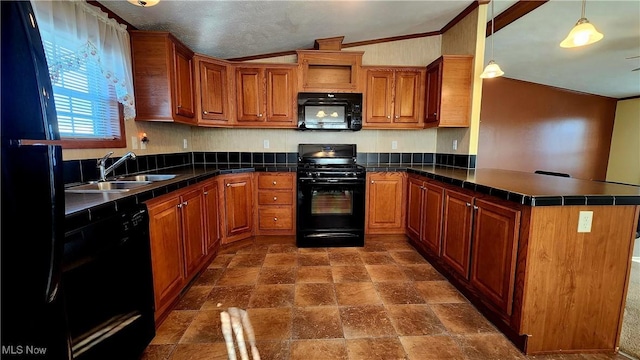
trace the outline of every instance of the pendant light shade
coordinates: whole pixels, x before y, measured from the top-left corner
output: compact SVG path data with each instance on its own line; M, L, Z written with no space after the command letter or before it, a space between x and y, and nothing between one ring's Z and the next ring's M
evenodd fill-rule
M502 76L504 73L500 68L498 64L491 60L485 68L483 72L480 76L480 78L493 78Z
M130 3L137 6L144 7L149 7L154 6L158 4L160 0L126 0Z
M585 15L586 0L583 0L582 5L582 15L574 27L573 27L568 35L559 45L563 48L573 48L588 45L596 42L602 39L604 35L596 30L596 29L588 20Z
M491 0L491 14L492 18L491 23L491 59L480 76L480 78L493 78L502 76L504 73L500 68L498 64L493 60L494 56L494 45L493 41L494 37L494 4L495 0Z

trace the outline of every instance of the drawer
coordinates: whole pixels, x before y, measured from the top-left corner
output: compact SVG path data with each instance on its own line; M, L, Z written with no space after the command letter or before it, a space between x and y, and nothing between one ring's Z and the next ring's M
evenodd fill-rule
M289 190L293 189L294 175L296 174L259 174L258 179L258 189L284 189Z
M277 208L259 208L258 210L259 224L258 222L259 229L266 230L273 230L277 229L286 230L293 229L293 207L279 207Z
M290 191L274 191L262 190L258 192L258 205L293 205L293 193Z

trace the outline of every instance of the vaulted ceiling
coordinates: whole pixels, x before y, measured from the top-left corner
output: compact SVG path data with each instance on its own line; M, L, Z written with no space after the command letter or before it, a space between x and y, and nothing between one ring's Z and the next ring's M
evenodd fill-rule
M144 8L135 6L123 0L115 1L101 0L101 4L138 29L169 31L196 52L225 59L311 48L315 39L344 35L344 44L421 33L438 32L474 1L468 0L424 1L213 1L161 0L157 6ZM586 16L605 36L602 41L583 48L563 49L558 45L581 15L581 0L550 0L494 34L494 57L503 69L506 77L616 98L640 95L640 71L630 71L640 66L640 50L640 1L587 0ZM495 0L495 15L499 14L518 1L512 0ZM487 40L485 62L490 59L490 36ZM489 4L488 21L492 17Z

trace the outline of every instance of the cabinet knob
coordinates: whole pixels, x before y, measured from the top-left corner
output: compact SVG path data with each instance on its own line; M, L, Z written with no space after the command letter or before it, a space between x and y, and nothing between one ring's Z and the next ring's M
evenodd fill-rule
M474 210L478 210L478 206L475 205L473 206Z
M188 204L188 202L186 201L182 203L184 204L182 205L187 206Z
M389 115L387 115L387 118L390 119L392 117Z
M208 192L206 191L202 194L206 196L207 194L208 196Z
M371 180L370 183L373 184L374 184L374 180Z
M432 116L436 117L437 115L438 114L434 112Z
M273 199L273 201L277 201L277 197L274 196Z
M182 108L182 106L181 105L177 105L177 108Z
M262 117L263 115L261 112L259 115L258 113L258 117Z
M178 209L182 208L183 204L182 206L182 203L181 203L177 205L177 208L180 208Z
M277 221L279 219L276 217L274 217L274 221Z
M230 187L231 185L232 184L228 183L227 182L226 187Z
M273 181L273 185L276 185L278 183L275 181Z
M208 114L208 111L203 111L204 116L205 115Z
M399 117L401 116L397 115L396 114L395 119L399 119Z
M467 202L466 205L468 207L472 206L471 205L471 204Z

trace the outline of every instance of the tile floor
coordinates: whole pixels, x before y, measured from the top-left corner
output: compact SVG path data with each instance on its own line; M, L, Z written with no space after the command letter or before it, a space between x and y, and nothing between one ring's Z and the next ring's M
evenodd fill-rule
M524 356L401 236L367 237L366 246L359 248L296 248L294 237L258 237L225 246L194 283L157 331L156 336L143 354L142 359L229 359L221 331L220 312L230 307L246 309L255 332L261 359L322 360L454 359L477 360L509 359L582 360L627 359L620 355L582 355Z

